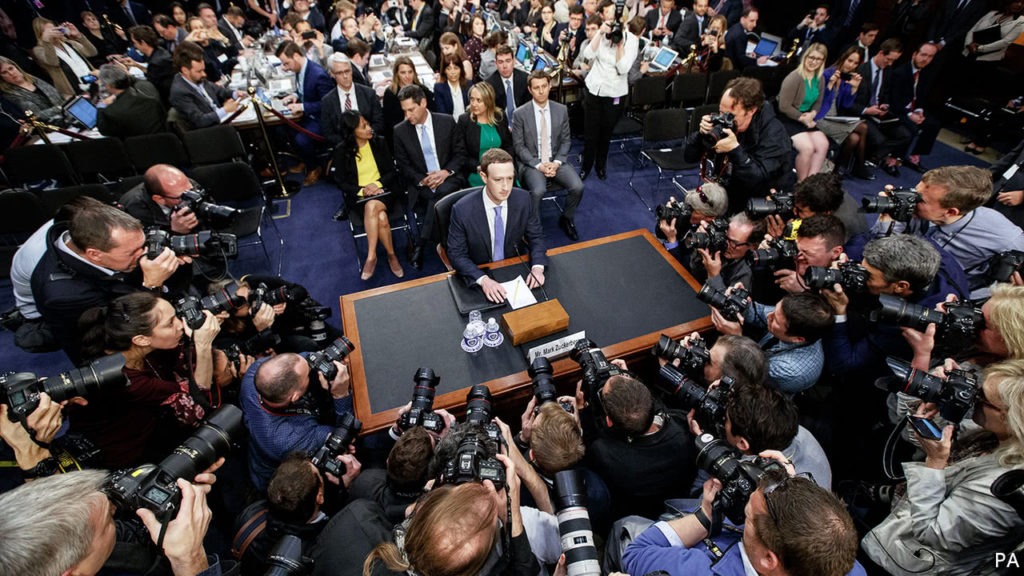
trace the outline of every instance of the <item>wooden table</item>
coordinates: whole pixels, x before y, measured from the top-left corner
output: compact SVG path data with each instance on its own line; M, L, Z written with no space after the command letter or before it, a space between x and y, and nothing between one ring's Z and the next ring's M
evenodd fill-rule
M469 386L483 383L489 387L497 405L520 400L531 394L531 380L526 371L525 350L582 330L611 358L636 358L648 352L663 332L674 339L711 327L707 306L695 299L700 286L648 230L638 230L549 250L550 263L545 273L549 296L558 299L570 316L569 330L515 348L508 339L500 346L471 356L460 349L460 336L466 321L457 310L448 287L446 273L340 297L344 331L356 346L349 358L356 416L363 422L364 433L382 429L395 422L398 408L411 399L413 373L420 367L432 367L441 378L433 407L455 409L464 405ZM500 282L525 273L525 266L518 257L486 265ZM564 357L552 363L555 377L564 385L581 370L575 362ZM508 312L508 307L484 313L484 319Z

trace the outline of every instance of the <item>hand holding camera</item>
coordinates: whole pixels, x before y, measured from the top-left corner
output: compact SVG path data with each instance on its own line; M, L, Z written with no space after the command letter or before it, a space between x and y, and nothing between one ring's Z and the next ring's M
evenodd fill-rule
M335 377L329 381L322 372L318 372L318 378L323 389L329 392L334 399L339 399L347 397L350 391L350 375L347 366L337 361L331 361L336 370Z
M176 517L165 528L150 510L141 508L136 511L155 543L159 542L161 532L164 532L162 545L164 553L168 559L174 574L197 574L209 568L208 561L202 544L212 518L212 513L206 502L206 496L212 488L208 485L198 485L179 478L176 484L181 493L181 503Z
M12 449L19 467L24 470L29 470L51 455L49 451L39 444L47 445L54 439L62 424L61 412L63 405L69 401L53 402L48 394L40 392L38 405L22 423L11 419L8 404L0 404L0 436ZM85 399L77 398L83 403Z
M219 333L221 327L219 319L212 313L208 310L201 310L206 319L200 327L194 330L187 323L183 323L183 327L187 336L193 338L197 349L209 349L212 345L213 341Z
M165 247L156 258L151 258L147 255L142 256L139 261L139 265L143 273L143 287L154 288L162 286L165 281L173 275L180 265L187 263L191 263L191 258L187 257L178 257L170 248Z
M172 210L170 217L171 225L171 230L176 234L189 234L198 224L198 216L190 209L186 208L182 210Z

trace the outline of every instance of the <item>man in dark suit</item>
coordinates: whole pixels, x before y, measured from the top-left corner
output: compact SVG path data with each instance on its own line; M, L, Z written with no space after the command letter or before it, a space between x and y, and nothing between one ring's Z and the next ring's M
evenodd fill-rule
M415 39L419 42L419 47L425 56L432 51L434 36L434 31L436 27L436 19L430 6L423 0L408 0L408 7L406 13L409 25L405 27L404 36Z
M579 237L574 222L574 215L583 195L584 185L577 172L568 162L568 155L571 145L570 125L566 106L549 100L550 78L542 71L534 71L529 80L532 101L515 110L512 130L514 149L520 165L519 179L530 191L534 210L539 218L541 202L550 181L567 190L565 208L558 224L571 240L577 241Z
M456 133L456 122L450 115L428 112L427 101L422 88L414 84L402 88L397 96L406 119L394 127L395 159L401 173L409 185L410 207L414 209L420 196L426 199L426 210L421 228L410 256L410 262L418 269L422 269L424 245L434 243L434 204L441 198L464 187L467 181L459 173L465 157L463 140Z
M836 40L837 45L847 44L852 41L864 23L872 20L875 10L875 0L835 0L831 12L834 25L838 34Z
M530 97L528 89L528 76L526 72L515 68L515 59L511 47L502 45L495 49L495 57L496 71L485 80L493 87L495 94L495 105L504 112L509 128L511 129L514 110L529 101ZM510 93L513 99L507 98Z
M140 3L127 0L121 0L117 3L117 7L111 11L111 18L126 30L131 27L141 25L152 25L152 15L146 6Z
M726 55L732 61L734 68L741 70L749 66L756 66L762 64L768 60L769 56L756 56L753 52L747 53L748 36L756 28L760 12L754 7L749 7L744 10L738 22L730 27L727 31L725 40L726 46Z
M99 68L99 81L110 95L106 101L106 107L98 109L97 128L103 136L121 138L155 133L166 131L166 113L156 89L150 82L140 79L133 80L123 67L108 63Z
M349 41L344 52L349 59L352 65L352 78L355 83L373 88L368 81L369 71L369 59L371 51L370 45L360 39L356 38Z
M856 40L837 52L837 54L841 54L851 47L855 47L860 55L862 64L868 61L871 57L872 51L872 47L879 33L879 25L870 22L862 25L861 29Z
M294 0L292 4L291 13L295 13L308 22L314 29L323 33L327 33L325 17L316 6L310 6L310 0Z
M568 9L569 13L569 21L556 25L553 34L555 41L556 57L561 48L563 43L568 43L568 60L570 63L575 61L586 39L584 20L584 9L580 4L576 4Z
M354 68L346 55L335 53L328 59L332 75L338 88L326 94L321 102L321 126L322 134L329 144L335 145L341 142L340 122L342 113L347 110L356 110L368 120L376 135L383 135L383 112L375 92L371 87L353 83Z
M184 41L187 36L187 32L182 28L178 27L174 20L165 15L159 15L154 18L153 26L160 37L162 45L167 51L173 55L178 45Z
M318 64L307 57L303 49L296 42L286 41L277 48L276 53L285 69L296 74L298 93L284 99L282 103L294 112L302 111L303 115L300 125L305 129L316 134L320 134L321 99L336 88L327 72ZM307 186L316 182L322 174L322 167L317 164L315 153L315 144L311 138L305 134L297 132L294 136L294 143L303 161L301 166L293 168L293 172L300 172L304 168L312 166L307 172L303 184Z
M499 148L486 151L481 159L480 172L484 185L480 193L472 192L459 200L452 208L447 247L447 255L457 273L468 281L480 286L488 300L499 303L505 301L507 294L502 286L479 269L478 265L502 260L516 254L521 240L525 237L529 244L532 269L526 280L529 288L537 288L545 282L544 268L547 263L544 237L538 213L533 209L529 194L525 190L514 188L515 172L512 156Z
M710 22L708 0L694 0L692 10L687 12L682 18L678 28L672 39L672 47L680 53L681 57L685 57L689 52L692 45L700 46L700 37L704 32Z
M157 89L160 94L161 101L165 104L169 102L170 89L175 73L171 54L159 45L159 37L151 26L141 25L130 28L128 31L133 47L146 58L147 65L144 67L134 60L126 57L119 57L118 62L127 66L133 66L144 69L146 77Z
M193 129L216 125L238 108L238 102L232 98L232 92L224 87L207 80L202 50L190 43L186 43L176 52L174 63L179 73L173 79L170 91L170 103L188 122ZM234 96L242 96L241 91Z
M243 10L236 6L230 6L218 22L217 26L220 31L229 41L232 47L240 51L245 47L252 45L254 41L251 37L246 35L243 30L245 23L245 19Z
M963 48L967 33L987 11L987 3L983 0L941 0L937 15L933 20L928 32L927 38L937 45L940 52L948 47L952 53L959 53Z
M839 107L840 114L846 116L860 116L868 120L868 149L880 159L880 167L892 177L898 177L899 161L892 154L902 155L910 141L912 135L897 119L892 117L889 107L891 66L899 59L903 50L902 43L897 38L891 38L883 42L878 53L869 61L861 65L858 71L862 79L853 103L850 107Z
M669 42L678 28L682 19L682 16L675 6L675 0L661 0L658 9L648 11L645 17L649 37L656 42Z
M714 6L713 13L725 16L727 20L727 25L731 27L738 22L743 14L744 9L743 0L718 0Z
M814 43L821 43L830 49L833 38L832 29L829 24L830 18L830 9L828 4L819 4L815 9L805 16L801 22L789 32L786 39L788 45L792 45L793 41L799 40L798 50L797 54L802 54L807 47Z
M929 109L927 102L927 96L934 85L935 69L931 64L938 51L937 45L926 42L917 48L910 60L894 67L890 79L889 103L894 114L899 117L902 124L914 135L903 161L904 165L922 174L927 170L920 162L920 155L929 155L942 125L937 113Z

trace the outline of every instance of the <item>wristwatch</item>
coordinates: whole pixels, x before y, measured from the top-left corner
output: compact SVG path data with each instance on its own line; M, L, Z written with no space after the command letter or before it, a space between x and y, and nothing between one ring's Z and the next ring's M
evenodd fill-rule
M32 469L21 469L22 474L25 479L35 479L49 476L55 474L59 467L58 461L52 455L38 462Z

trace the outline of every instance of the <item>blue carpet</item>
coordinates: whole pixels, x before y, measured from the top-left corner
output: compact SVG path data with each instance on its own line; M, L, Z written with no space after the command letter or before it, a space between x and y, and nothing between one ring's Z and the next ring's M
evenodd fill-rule
M331 219L340 201L340 192L331 185L322 182L306 188L289 201L279 201L275 221L285 241L282 277L304 284L312 296L332 309L331 323L340 328L339 296L399 282L388 269L381 247L375 276L366 282L360 280L348 222L336 222ZM652 229L656 220L628 186L639 141L627 142L624 150L613 144L608 163L608 179L602 182L593 173L586 182L585 194L576 217L581 242L640 228ZM15 346L11 332L0 331L0 371L32 371L41 376L52 375L72 367L62 352L46 354L30 354ZM857 199L876 194L886 184L913 186L920 180L917 173L903 168L900 178L892 179L879 171L879 178L872 182L851 179L844 181L845 189ZM656 191L657 172L652 166L638 170L632 180L649 205L664 202L676 191L666 177ZM231 273L237 277L247 273L267 273L271 268L258 245L241 248L240 258L230 264ZM396 250L405 271L404 281L440 273L445 269L436 255L428 253L423 271L414 270L405 259L406 236L400 231L395 234ZM927 167L956 164L987 165L984 161L938 142L933 153L922 160ZM551 201L542 203L542 220L550 249L571 243L557 225L559 213ZM9 280L0 283L0 311L14 306ZM277 264L276 238L272 228L265 228L264 233L273 264ZM688 189L697 184L696 174L680 178ZM571 158L574 162L583 144L575 142ZM359 240L360 259L365 257L366 242Z

